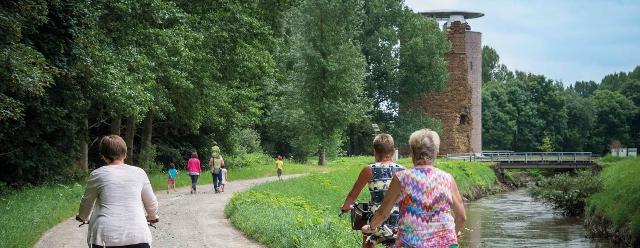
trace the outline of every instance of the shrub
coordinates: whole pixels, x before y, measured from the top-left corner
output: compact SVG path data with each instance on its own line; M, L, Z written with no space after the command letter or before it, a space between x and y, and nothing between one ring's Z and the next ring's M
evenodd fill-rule
M231 141L233 145L231 153L241 153L245 152L247 153L262 152L260 144L261 142L260 136L256 130L249 128L244 128L246 129L241 129L232 133L231 137Z
M146 170L147 171L152 168L155 167L155 159L157 155L156 149L156 145L146 145L141 151L139 157L139 161L140 167Z
M238 154L231 156L225 157L225 166L228 168L241 168L253 166L264 166L268 165L271 166L275 160L270 156L263 153L258 152L250 153L243 152L239 152Z
M572 216L581 216L584 212L587 198L593 194L601 190L602 184L598 177L590 171L585 170L579 171L575 174L570 173L565 173L554 176L550 178L545 178L538 182L532 187L529 190L530 195L534 198L542 201L550 205L556 210L560 211L563 215Z

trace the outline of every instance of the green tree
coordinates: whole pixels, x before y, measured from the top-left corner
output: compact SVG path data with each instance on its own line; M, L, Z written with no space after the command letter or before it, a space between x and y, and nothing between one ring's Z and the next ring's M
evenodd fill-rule
M312 128L307 131L318 140L317 147L320 165L326 164L325 154L328 148L334 147L340 140L347 125L353 122L365 113L368 103L363 96L363 86L365 67L365 61L359 47L355 42L355 38L359 35L362 18L362 1L350 1L340 2L325 0L310 0L303 3L300 8L300 25L296 26L298 53L299 58L295 67L298 72L296 79L299 83L299 88L304 101L300 102L304 114Z
M418 109L401 110L397 119L393 124L391 132L394 138L394 142L397 147L408 146L409 137L414 131L426 128L432 129L438 133L442 133L442 125L439 119L428 117L422 110Z
M78 15L73 8L76 2L72 1L68 3L41 1L4 1L0 6L0 61L2 61L0 68L0 99L1 103L0 111L0 156L7 165L0 167L0 180L16 186L47 180L59 180L74 173L76 161L81 129L86 129L81 117L86 111L85 105L86 100L82 95L81 87L82 83L78 77L73 54L79 50L74 45L74 31L80 26L76 22Z
M596 118L594 132L598 142L597 149L602 152L606 152L610 143L615 140L619 140L623 145L627 145L631 142L630 131L632 124L632 118L636 115L638 108L634 105L632 101L628 99L623 95L617 92L606 90L597 90L592 97L594 104Z
M569 90L575 91L577 93L584 97L587 97L592 95L595 90L597 90L598 86L594 81L579 81L574 84L575 85L569 86Z
M483 130L482 134L483 144L483 149L490 150L502 150L511 149L512 140L516 132L516 122L515 118L516 110L509 98L509 85L505 82L493 82L484 85L482 93L482 118Z
M482 51L482 82L486 83L490 81L495 79L494 75L499 68L499 56L495 49L489 46L484 45Z
M12 120L17 121L23 120L25 109L25 102L26 98L40 97L44 95L45 91L53 82L53 69L48 65L44 56L29 44L29 34L36 33L36 29L47 22L48 7L46 1L3 1L0 5L0 26L0 60L3 64L0 68L0 103L0 121Z
M367 64L365 76L365 92L372 104L370 120L365 120L349 126L348 132L349 152L357 154L361 152L370 153L371 124L376 123L384 130L391 131L404 113L400 109L401 104L411 103L424 94L442 88L448 76L446 64L444 60L444 54L450 47L445 33L440 31L437 24L434 20L415 13L406 6L403 1L389 0L373 0L364 2L364 13L361 32L358 38ZM414 122L418 122L423 119L417 115L406 115L417 118Z
M592 98L582 96L582 94L569 89L564 92L566 101L565 108L567 112L567 128L563 135L561 147L565 151L585 151L600 152L593 149L593 132L595 117L595 113Z

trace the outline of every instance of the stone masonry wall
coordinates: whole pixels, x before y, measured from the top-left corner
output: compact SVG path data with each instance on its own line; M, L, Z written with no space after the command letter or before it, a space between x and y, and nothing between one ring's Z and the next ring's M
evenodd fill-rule
M445 59L448 63L449 79L441 92L435 92L427 94L419 99L414 103L407 106L409 108L420 108L428 115L441 120L443 129L443 133L440 134L441 141L440 150L440 154L476 152L471 146L473 121L472 95L472 85L469 79L469 66L467 58L466 41L465 36L466 34L465 25L459 22L455 22L449 26L448 34L448 38L451 43L451 50L445 54Z

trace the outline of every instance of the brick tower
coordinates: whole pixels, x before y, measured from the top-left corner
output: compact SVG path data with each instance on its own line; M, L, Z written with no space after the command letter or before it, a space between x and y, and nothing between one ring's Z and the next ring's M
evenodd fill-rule
M480 153L482 149L481 96L482 81L481 76L482 64L482 56L481 33L471 31L466 19L476 18L485 15L480 13L457 11L432 11L420 13L426 16L446 21L443 27L443 32L447 32L448 38L451 44L451 50L445 54L445 59L448 63L449 79L441 92L430 93L418 99L413 107L421 108L427 115L442 120L443 133L439 135L441 139L440 151L442 155L454 153Z

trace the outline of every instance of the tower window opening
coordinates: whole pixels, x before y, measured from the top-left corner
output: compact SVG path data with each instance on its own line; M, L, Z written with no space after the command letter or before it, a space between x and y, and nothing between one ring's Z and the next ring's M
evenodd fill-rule
M464 113L463 112L460 116L459 123L459 125L467 125L468 123L468 115Z

